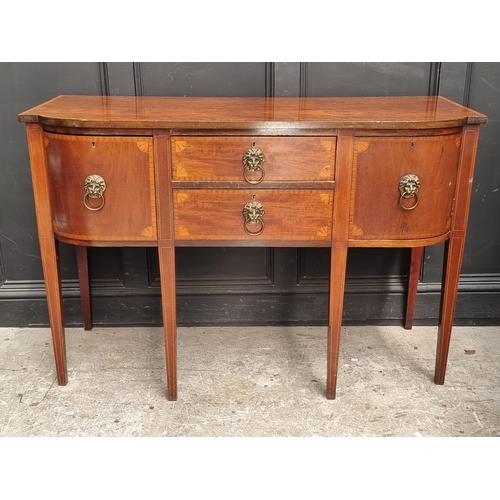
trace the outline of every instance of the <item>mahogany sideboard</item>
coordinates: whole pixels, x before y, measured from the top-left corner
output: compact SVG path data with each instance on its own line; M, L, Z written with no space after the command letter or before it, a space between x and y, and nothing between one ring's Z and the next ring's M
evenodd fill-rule
M61 386L68 383L58 248L58 240L76 245L85 327L90 328L90 300L87 269L87 246L145 246L158 247L169 401L177 399L175 246L259 246L330 247L331 251L326 388L326 398L335 399L347 253L349 247L412 247L406 327L411 325L420 258L425 246L446 242L434 382L443 385L464 246L479 128L488 117L442 97L292 98L216 98L60 96L18 115L26 124L39 237L58 381Z

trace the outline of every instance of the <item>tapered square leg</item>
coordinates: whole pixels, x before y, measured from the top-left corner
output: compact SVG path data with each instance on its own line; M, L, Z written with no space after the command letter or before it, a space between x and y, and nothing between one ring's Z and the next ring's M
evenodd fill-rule
M329 318L328 335L327 358L327 386L326 395L327 399L335 399L336 395L336 390L341 332L345 282L345 275L347 256L347 245L340 247L333 247L331 255L330 289L329 298Z
M410 268L408 278L407 301L406 307L405 324L404 328L409 330L412 329L417 295L418 283L421 270L421 264L424 247L415 247L411 249Z
M89 273L88 264L88 248L85 246L75 246L76 252L78 272L79 284L81 300L82 318L84 329L88 331L92 329L91 305Z
M168 396L168 400L173 401L177 400L177 347L176 324L176 291L175 268L175 247L159 247L159 253L160 271L162 295L162 311L163 317L165 346Z
M54 237L50 202L49 183L47 177L47 163L44 138L42 126L37 123L26 123L26 129L29 149L33 188L37 218L37 224L40 247L41 260L44 277L50 326L52 335L58 384L63 386L67 384L68 380L64 325L59 257L59 246Z
M443 277L443 286L441 294L441 302L437 345L435 371L435 383L439 385L444 384L446 368L449 350L456 301L457 297L464 244L464 237L455 237L445 243L445 251Z
M57 241L52 237L40 237L40 247L46 290L48 310L52 336L55 359L58 384L62 386L67 385L68 381L64 325L63 316L61 284L59 258L59 246Z

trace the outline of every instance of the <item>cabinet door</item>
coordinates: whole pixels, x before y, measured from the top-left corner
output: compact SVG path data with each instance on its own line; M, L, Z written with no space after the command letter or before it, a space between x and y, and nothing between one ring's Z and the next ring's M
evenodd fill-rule
M395 137L358 137L355 143L353 167L353 204L350 215L350 240L376 240L383 241L430 238L446 234L450 230L455 191L461 134L456 133L447 135Z
M54 231L62 240L71 240L100 242L113 241L156 241L156 222L154 188L154 172L152 138L144 137L74 136L46 133L46 144L50 183Z

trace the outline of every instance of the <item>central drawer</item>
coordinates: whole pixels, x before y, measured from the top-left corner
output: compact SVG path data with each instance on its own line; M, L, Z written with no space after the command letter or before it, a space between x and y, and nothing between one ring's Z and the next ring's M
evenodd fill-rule
M273 181L333 181L334 175L336 137L270 137L230 136L226 137L216 136L173 136L171 140L172 168L172 180L177 181L238 181L245 180L254 185L264 180ZM243 158L247 155L247 166L245 166Z
M281 242L313 242L319 245L323 242L328 245L331 240L333 190L312 190L298 189L292 190L250 189L227 190L223 189L173 189L175 239L179 242L191 242L199 240L212 241L252 241L257 242L261 240Z

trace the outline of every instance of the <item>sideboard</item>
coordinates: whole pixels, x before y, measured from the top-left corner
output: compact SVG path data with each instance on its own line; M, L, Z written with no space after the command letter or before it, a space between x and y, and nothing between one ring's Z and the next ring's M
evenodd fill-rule
M347 254L349 247L407 247L412 249L406 328L410 327L422 248L444 242L445 252L435 367L435 384L444 382L466 232L479 129L488 117L442 97L293 98L220 98L60 96L18 115L26 125L40 246L58 381L61 386L68 382L58 247L59 240L76 246L85 329L91 328L87 254L88 246L145 246L158 247L167 374L167 398L177 400L175 247L181 246L329 247L331 251L326 387L326 398L335 399Z

